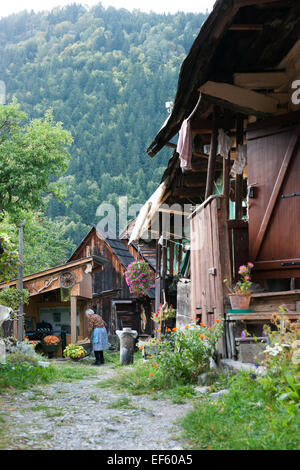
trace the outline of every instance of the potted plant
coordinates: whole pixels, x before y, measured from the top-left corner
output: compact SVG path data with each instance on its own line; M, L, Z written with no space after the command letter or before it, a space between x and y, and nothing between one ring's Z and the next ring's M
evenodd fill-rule
M176 321L176 310L172 305L167 303L166 298L165 292L163 289L164 303L160 304L157 312L152 313L151 319L156 323L160 323L160 330L170 327L172 328L175 325Z
M48 335L44 337L41 343L43 349L45 353L47 353L49 358L53 357L53 353L57 353L58 350L60 346L61 342L60 338L56 337L58 336L50 335Z
M234 285L230 287L226 278L224 282L230 291L229 298L231 304L231 308L237 310L242 310L249 309L251 298L251 287L252 283L250 274L253 267L253 263L249 262L248 261L247 265L241 265L238 272L242 278Z
M64 349L63 353L65 357L69 357L71 360L76 361L77 361L85 356L87 352L82 346L74 344L70 344Z

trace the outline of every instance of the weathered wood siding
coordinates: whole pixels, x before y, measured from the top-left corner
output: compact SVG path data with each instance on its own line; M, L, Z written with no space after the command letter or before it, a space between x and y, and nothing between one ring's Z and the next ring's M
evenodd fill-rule
M223 280L226 278L231 282L231 270L230 253L227 221L225 217L225 198L221 196L211 196L194 212L191 218L191 310L193 318L197 316L208 326L212 325L216 320L224 316L224 303L225 289Z
M113 252L111 248L106 244L104 240L97 236L96 231L91 231L90 235L82 246L76 252L75 259L79 259L88 256L99 256L104 257L107 261L103 266L103 270L93 274L93 292L98 294L109 291L115 291L115 296L122 299L127 299L132 297L130 294L124 275L126 269L122 264L118 258ZM116 295L117 291L119 295Z

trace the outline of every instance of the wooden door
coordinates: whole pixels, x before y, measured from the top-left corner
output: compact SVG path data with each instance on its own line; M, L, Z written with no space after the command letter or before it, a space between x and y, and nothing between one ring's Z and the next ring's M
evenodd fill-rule
M248 186L254 188L249 194L249 260L255 264L256 279L300 277L300 130L299 117L297 112L297 118L293 119L292 115L280 118L281 124L276 118L274 126L270 120L267 125L258 126L247 133L248 147Z
M211 326L217 319L223 316L224 312L224 277L231 281L231 267L229 255L229 243L225 208L226 204L225 198L220 196L211 196L194 212L191 218L191 307L193 316L198 315L207 326Z

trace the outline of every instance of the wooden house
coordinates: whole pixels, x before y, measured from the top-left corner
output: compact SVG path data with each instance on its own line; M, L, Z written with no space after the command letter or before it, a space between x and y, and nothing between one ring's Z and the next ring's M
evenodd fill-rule
M128 265L136 260L145 259L153 271L156 270L149 257L143 256L141 251L135 245L128 248L126 237L123 233L123 239L114 236L110 238L101 234L96 227L92 228L76 249L70 258L69 261L85 258L87 256L101 257L106 260L102 270L96 273L93 277L93 297L90 305L95 311L100 313L108 324L109 334L114 335L116 330L125 327L131 327L138 331L139 335L150 335L152 332L152 325L151 316L153 309L154 290L150 290L148 297L138 298L130 293L124 276Z
M62 338L62 347L59 352L60 356L65 345L82 340L87 337L87 323L84 313L87 308L93 308L95 312L101 314L107 323L110 341L114 343L115 331L124 327L131 327L139 332L139 336L148 336L152 334L152 324L151 315L154 308L154 289L150 290L148 297L138 298L130 293L124 275L126 269L131 262L142 259L146 260L154 273L155 267L151 258L151 250L142 254L142 248L132 244L129 249L125 235L123 239L102 237L96 227L92 227L66 263L28 276L23 277L23 287L29 291L29 303L24 306L25 318L25 334L32 339L38 339L39 328L46 325L50 329L52 334ZM17 285L17 279L0 285L0 289L13 288ZM7 325L7 336L14 334L17 338L16 322L11 332L11 325Z
M29 339L40 339L38 333L41 328L47 327L52 334L62 338L62 342L61 355L65 345L71 343L76 343L78 339L83 339L87 334L87 324L84 312L89 305L93 297L92 280L95 273L101 271L105 262L103 258L91 256L87 256L77 260L73 260L59 266L53 267L43 271L23 277L23 288L28 290L29 294L29 303L24 306L24 322L25 332ZM18 281L14 280L0 285L0 289L16 287ZM13 335L17 337L16 322L14 320L13 331L8 328L7 336Z
M190 305L191 315L209 325L219 318L225 318L225 336L220 351L224 357L237 358L236 344L243 328L259 337L264 323L270 321L272 314L283 303L289 307L286 318L295 319L300 316L300 94L300 6L299 0L218 0L201 29L181 67L172 113L160 130L147 150L152 159L164 146L173 148L174 152L161 183L162 187L155 204L144 209L149 214L137 226L132 239L137 239L143 231L158 215L161 204L179 204L184 215L184 203L189 200L194 207L189 217L190 225L190 272L191 282ZM237 281L239 266L250 261L254 264L251 313L231 313L224 280ZM158 267L157 287L159 291L164 280ZM179 135L177 143L171 140Z

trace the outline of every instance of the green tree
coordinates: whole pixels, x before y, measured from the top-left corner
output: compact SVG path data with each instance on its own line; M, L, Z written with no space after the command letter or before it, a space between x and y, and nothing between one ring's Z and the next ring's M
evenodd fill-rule
M0 152L1 156L0 165L0 212L3 216L4 211L16 216L24 210L37 209L43 206L43 197L45 193L52 194L59 198L63 197L63 187L55 182L54 178L59 175L67 169L70 156L65 147L71 144L72 140L70 133L62 129L62 125L54 122L52 113L48 111L43 119L35 119L25 123L27 116L24 112L20 111L18 103L14 100L10 105L0 105Z
M75 248L75 244L65 235L65 228L63 222L53 221L40 212L28 212L22 214L26 221L23 232L23 273L25 276L48 268L56 265L63 264L67 259ZM1 227L8 236L10 241L10 251L15 254L18 250L18 229L9 215L5 213L5 218L2 220Z

